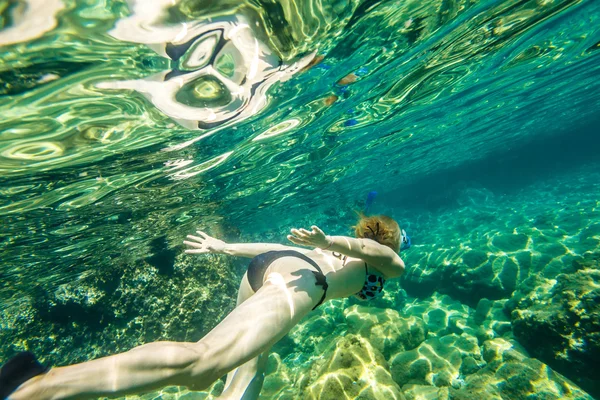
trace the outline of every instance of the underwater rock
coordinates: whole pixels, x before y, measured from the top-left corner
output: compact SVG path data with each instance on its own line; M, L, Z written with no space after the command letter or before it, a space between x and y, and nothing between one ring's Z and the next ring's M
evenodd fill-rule
M64 365L125 351L144 343L158 340L197 341L218 323L234 307L239 277L233 272L228 257L211 255L201 258L194 258L180 254L176 258L174 275L161 275L156 268L142 261L130 264L116 264L90 272L86 277L61 286L53 293L39 291L25 309L12 307L2 313L1 322L5 320L10 329L0 329L0 342L8 345L0 347L0 360L8 358L17 351L28 350L37 354L42 362L52 365ZM21 314L28 318L20 318L14 315L3 315L7 312Z
M407 384L427 385L439 387L450 386L460 386L462 377L467 372L472 373L474 369L479 369L485 365L476 338L468 335L460 336L452 334L439 338L434 337L426 340L416 349L396 354L390 361L390 367L393 379L402 387Z
M471 334L472 328L467 325L467 320L472 309L447 295L435 294L428 299L420 299L410 302L402 309L401 314L405 316L414 316L424 321L426 325L427 337L441 337L450 334L462 334L463 332Z
M483 356L488 365L475 373L466 376L460 387L450 387L450 395L453 400L506 399L514 400L523 399L571 399L592 400L592 397L584 392L574 384L538 360L528 357L523 349L513 341L497 338L483 343Z
M466 304L473 306L482 298L487 298L493 300L503 299L510 296L517 286L518 266L509 258L490 256L487 262L474 268L455 265L445 269L442 279L446 284L438 290L460 300Z
M344 309L347 299L336 299L325 303L319 307L302 320L290 331L288 335L274 346L273 350L285 358L289 357L294 359L294 365L296 365L310 361L307 355L314 354L320 354L328 348L335 339L343 334L347 329L345 322L344 315L339 311Z
M430 296L435 292L446 294L474 308L481 299L498 300L510 298L519 285L529 277L539 273L544 277L552 279L561 273L572 270L571 265L578 259L574 252L561 241L565 233L553 238L554 231L543 233L535 230L527 240L526 248L522 248L524 239L522 235L496 235L489 243L479 238L472 244L475 248L429 249L424 249L418 256L407 255L406 260L407 269L401 280L402 286L410 296L424 298ZM502 249L511 249L515 251L508 252Z
M519 360L529 356L527 352L519 343L514 340L508 340L501 338L497 338L491 340L485 341L482 346L482 354L484 359L487 363L502 362L509 360Z
M337 400L345 398L358 398L366 400L404 400L405 398L397 384L392 380L387 363L382 354L378 351L365 339L359 336L350 334L340 339L323 354L323 359L313 365L312 370L307 376L302 384L303 390L300 398L310 400Z
M600 247L598 213L595 199L587 198L578 203L574 194L569 194L573 201L564 201L564 207L556 208L556 201L532 201L525 192L520 196L519 207L509 206L499 197L484 195L485 201L477 207L472 206L470 200L478 198L478 194L468 193L469 202L445 212L420 215L418 223L413 223L410 229L420 233L412 249L402 254L407 269L401 280L402 286L410 297L426 298L436 292L449 295L474 308L483 297L492 301L510 298L515 290L529 277L538 274L547 279L554 279L561 273L572 272L572 265L581 254ZM542 187L541 191L559 191L554 187ZM548 193L548 198L555 199L556 193ZM560 196L564 196L566 191L560 190ZM573 193L577 192L574 186Z
M166 236L160 236L150 241L149 247L150 247L151 256L147 257L145 261L157 269L161 274L168 275L173 273L175 260L177 253L174 249L170 248Z
M540 277L533 277L524 282L516 296L507 305L511 313L514 335L530 353L571 379L594 396L600 396L600 372L596 366L600 355L600 266L598 254L589 254L573 263L576 272L560 274L553 280Z
M279 354L272 352L269 356L265 373L265 377L261 393L261 398L277 399L292 398L296 391L294 387L294 372L283 362Z
M506 252L515 252L521 250L525 250L530 240L528 236L523 234L500 234L493 237L492 241L492 245L499 250Z
M402 279L402 286L409 295L422 298L429 296L436 291L440 293L447 294L470 306L474 307L483 298L497 300L509 297L515 289L518 282L519 272L519 266L510 257L488 254L479 250L470 250L452 257L452 263L444 257L440 260L443 255L439 253L438 257L430 259L428 263L435 262L434 266L424 270L411 265L410 261L407 262L408 268Z
M586 253L583 257L579 257L573 260L572 265L573 271L578 271L584 269L600 269L600 253ZM600 236L600 231L598 233Z
M406 384L402 389L404 393L407 400L450 400L448 387L442 387L440 388L433 386L410 384Z
M348 325L349 332L360 335L365 338L387 359L393 354L401 351L410 350L416 348L420 343L424 341L427 335L427 328L423 320L413 316L405 317L401 317L397 311L390 309L384 309L354 305L343 311Z
M512 338L512 329L509 315L505 309L505 304L508 300L500 300L492 301L484 298L480 300L474 312L470 316L466 324L473 329L471 333L477 337L480 343L498 337Z
M7 307L4 305L0 309L0 341L3 345L0 348L0 360L6 360L11 356L24 348L28 348L28 338L22 335L23 327L33 322L37 317L37 313L35 308L33 299L28 296L24 296Z

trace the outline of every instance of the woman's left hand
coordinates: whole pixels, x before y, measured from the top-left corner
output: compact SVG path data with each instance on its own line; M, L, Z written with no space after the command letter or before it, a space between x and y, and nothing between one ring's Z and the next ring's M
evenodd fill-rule
M299 245L310 246L325 248L329 247L331 243L331 239L319 228L316 225L311 226L312 231L309 231L303 228L299 229L291 229L291 234L286 237L292 242Z

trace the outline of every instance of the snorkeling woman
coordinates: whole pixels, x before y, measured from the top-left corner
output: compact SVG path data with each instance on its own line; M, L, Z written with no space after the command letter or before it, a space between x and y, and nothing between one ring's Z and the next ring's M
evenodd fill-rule
M285 335L305 316L325 301L355 295L362 299L372 299L382 292L385 279L396 278L403 273L405 266L398 254L404 235L396 221L386 216L361 216L355 228L355 238L343 236L329 236L316 226L306 229L292 229L288 239L296 245L307 246L311 249L269 243L229 244L198 231L197 236L189 235L184 243L189 246L188 254L218 253L253 258L240 284L236 308L202 339L195 343L161 341L145 344L123 353L69 366L46 369L28 352L18 354L0 369L0 399L18 400L69 399L93 398L103 396L112 397L148 391L172 385L186 386L193 390L204 390L224 375L228 374L220 399L257 399L262 386L269 349Z

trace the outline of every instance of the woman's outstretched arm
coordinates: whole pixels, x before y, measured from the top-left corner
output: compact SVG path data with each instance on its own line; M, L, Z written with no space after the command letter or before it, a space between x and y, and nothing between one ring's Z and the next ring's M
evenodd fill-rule
M370 239L356 238L345 236L328 236L319 228L313 225L310 231L303 229L292 229L288 239L296 244L319 247L319 248L341 253L349 257L361 259L379 271L387 278L392 278L399 277L404 272L405 266L403 261L396 252L390 248Z
M260 254L271 251L294 250L304 254L312 250L302 248L273 243L227 243L221 240L212 237L201 231L197 231L198 236L188 235L187 240L183 243L193 248L185 250L186 253L191 254L217 253L252 258Z
M368 265L373 267L383 274L387 278L392 278L399 277L405 271L405 264L398 254L388 247L370 239L360 238L354 238L346 236L328 236L330 245L329 250L338 252L347 256L361 259L365 261Z
M237 243L233 244L227 244L223 253L226 254L237 256L252 258L259 254L261 254L270 251L275 251L292 250L297 251L303 254L312 251L312 249L308 249L297 247L273 243Z

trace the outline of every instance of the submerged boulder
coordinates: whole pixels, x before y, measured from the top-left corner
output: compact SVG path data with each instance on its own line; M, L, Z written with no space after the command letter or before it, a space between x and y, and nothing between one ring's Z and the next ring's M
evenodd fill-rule
M278 353L270 353L265 373L265 377L261 393L261 398L272 399L280 399L293 398L296 390L293 386L294 376L294 372L281 358Z
M439 387L455 386L460 385L460 381L465 373L470 373L484 365L476 338L468 336L458 336L453 334L438 338L434 337L426 340L417 349L398 353L390 361L391 372L395 382L402 386L407 384L428 385Z
M521 267L508 255L497 255L489 251L471 249L464 251L455 251L451 254L432 249L432 253L424 261L428 267L424 269L420 262L414 264L408 263L409 267L402 279L403 286L409 295L417 297L426 297L436 292L447 294L474 308L480 299L485 298L496 300L510 297L517 285Z
M448 387L439 387L424 385L408 384L402 387L404 393L407 400L450 400Z
M10 330L0 329L0 341L11 344L0 349L0 359L5 359L19 351L28 350L38 354L42 362L52 365L65 365L126 351L141 344L161 340L186 341L196 341L209 331L233 309L239 278L233 270L230 260L224 256L211 255L201 258L186 257L182 254L177 257L174 275L164 275L156 268L143 261L127 264L116 264L93 272L84 278L59 286L56 291L36 293L35 299L0 311L0 324L4 321L10 322Z
M297 368L310 363L315 355L322 354L336 339L344 334L347 330L344 316L341 311L346 307L347 299L335 299L325 303L312 312L298 323L288 334L273 347L273 351L279 353L285 360L293 365Z
M595 396L600 396L600 372L596 366L600 355L600 255L589 254L585 257L577 260L572 264L576 272L559 274L554 280L538 277L529 279L523 284L513 300L506 305L510 310L514 335L528 350L531 354L567 376Z
M492 301L485 298L479 301L475 310L470 315L467 324L472 329L471 333L477 337L480 343L493 338L500 337L511 338L512 334L510 318L504 307L508 300L500 300Z
M339 340L325 352L323 358L313 364L312 368L301 382L302 392L300 398L310 400L336 400L348 398L358 398L366 400L404 400L405 398L397 384L393 381L389 371L387 362L381 353L377 350L365 339L356 335L348 335Z
M462 304L458 301L453 299L447 295L435 294L429 298L411 302L404 307L402 311L402 315L409 316L413 316L424 321L427 329L427 337L442 337L451 334L471 333L472 329L467 323L471 309L467 306Z
M355 305L345 310L344 313L348 326L350 332L357 334L365 338L387 359L393 354L398 352L413 349L426 339L427 333L427 327L423 320L414 316L402 317L396 310L361 306Z
M500 400L551 399L555 400L566 399L591 400L593 398L563 376L553 371L545 364L535 359L528 357L526 352L516 342L498 338L483 343L483 356L487 365L473 374L466 376L461 387L450 387L450 397L454 400L496 399Z
M579 237L574 241L573 233L558 226L560 218L550 215L546 218L526 218L527 214L511 209L502 211L507 214L503 224L496 219L497 210L479 211L469 208L462 208L439 217L420 227L428 233L422 240L418 252L408 252L404 255L407 268L401 279L403 287L409 296L425 298L436 292L448 295L474 308L483 297L492 301L510 298L521 283L532 275L538 275L551 279L562 273L571 272L571 265L581 251L588 251L583 242L596 246L588 240L595 239L597 229L593 225L580 232ZM453 227L439 230L439 226ZM477 229L483 224L486 229Z

